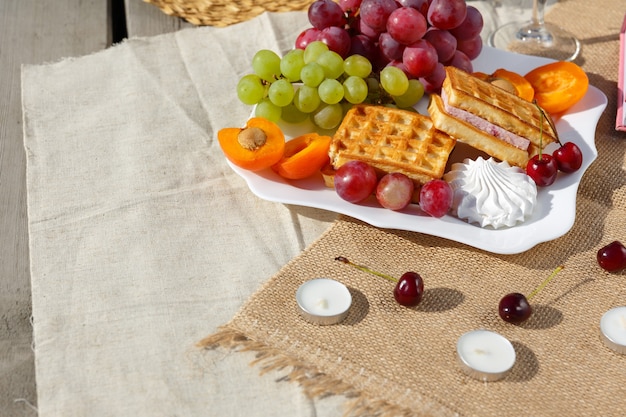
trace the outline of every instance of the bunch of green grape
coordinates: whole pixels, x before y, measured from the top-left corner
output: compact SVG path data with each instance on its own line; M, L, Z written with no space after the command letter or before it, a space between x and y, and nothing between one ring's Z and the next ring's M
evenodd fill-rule
M360 55L351 55L344 59L321 41L315 41L308 44L305 49L292 49L281 58L271 50L260 50L254 56L252 62L253 73L244 76L238 81L237 94L241 102L248 105L256 105L255 116L263 117L275 122L282 120L289 123L299 123L310 118L315 125L323 129L333 129L339 125L345 113L352 105L362 103L392 105L401 108L410 108L420 100L424 94L424 87L418 79L409 79L401 69L393 66L387 66L378 73L373 72L371 61Z

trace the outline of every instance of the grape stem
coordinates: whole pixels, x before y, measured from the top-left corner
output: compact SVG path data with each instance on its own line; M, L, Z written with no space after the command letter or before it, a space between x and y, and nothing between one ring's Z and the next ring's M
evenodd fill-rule
M397 283L398 281L397 279L391 276L371 269L365 266L359 265L352 262L344 256L339 256L334 259L341 262L342 262L362 271L378 276L393 282Z
M527 296L527 300L529 300L533 297L545 287L564 267L565 266L561 265L554 269L552 273L534 290Z

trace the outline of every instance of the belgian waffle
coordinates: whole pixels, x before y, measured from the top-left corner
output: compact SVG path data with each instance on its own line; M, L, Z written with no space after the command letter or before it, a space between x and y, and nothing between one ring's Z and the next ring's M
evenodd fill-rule
M516 165L524 166L528 159L539 152L540 148L557 141L557 134L549 115L538 108L536 104L527 101L513 94L454 67L446 67L446 78L443 83L441 96L432 95L429 112L437 128L464 142L484 151L498 159L507 161ZM522 153L513 149L502 153L497 152L500 147L505 150L510 146L497 143L502 141L491 132L492 127L478 129L467 121L448 115L442 97L446 99L449 106L481 119L485 122L528 140L530 144L527 149L521 149Z
M414 112L381 106L367 105L357 105L348 111L331 142L329 154L332 165L336 169L348 161L357 160L370 164L381 174L393 172L403 173L413 180L417 187L429 181L443 176L447 161L456 141L447 134L439 131L435 128L430 118Z

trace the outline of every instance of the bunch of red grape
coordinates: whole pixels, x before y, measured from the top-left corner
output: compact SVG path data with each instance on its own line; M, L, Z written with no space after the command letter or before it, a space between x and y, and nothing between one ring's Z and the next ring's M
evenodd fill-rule
M385 174L379 181L375 168L362 161L355 160L346 163L337 169L334 178L334 187L340 198L352 203L359 203L373 194L382 207L392 210L402 210L411 203L414 192L414 182L404 174L395 172ZM448 213L452 204L453 194L452 189L446 181L439 179L432 179L422 186L419 191L419 206L424 212L433 217L439 218Z
M308 17L312 27L305 30L299 35L295 43L295 48L304 49L312 41L323 41L333 51L344 57L357 54L366 57L373 65L375 72L387 66L402 68L409 78L420 80L428 93L440 90L445 76L444 66L454 66L469 72L473 71L472 60L478 56L482 49L481 31L483 27L483 19L478 9L467 5L465 0L341 0L337 3L332 0L317 0L308 8Z

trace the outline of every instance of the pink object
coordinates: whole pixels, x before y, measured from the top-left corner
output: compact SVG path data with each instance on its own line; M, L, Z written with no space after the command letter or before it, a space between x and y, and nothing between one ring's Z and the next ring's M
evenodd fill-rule
M626 67L625 63L626 53L626 14L624 20L620 33L620 55L618 79L617 115L616 120L616 130L626 131L626 115L624 112L624 107L626 96L624 91L626 75Z

